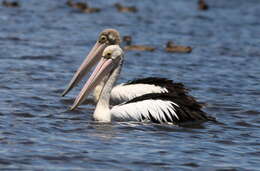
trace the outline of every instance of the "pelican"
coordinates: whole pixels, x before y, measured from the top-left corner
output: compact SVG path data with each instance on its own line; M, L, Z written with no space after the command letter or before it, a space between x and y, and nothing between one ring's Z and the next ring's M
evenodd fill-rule
M118 78L120 73L124 58L123 51L118 45L112 45L107 47L106 47L102 54L102 58L86 83L75 100L73 105L70 110L72 110L79 106L95 87L97 85L103 80L103 83L100 95L93 115L95 120L102 122L121 121L138 121L142 122L147 121L158 123L167 123L180 124L188 122L197 121L207 121L209 120L214 121L214 118L206 115L206 113L201 110L202 106L185 94L179 95L172 93L152 93L137 97L118 105L114 106L110 109L110 97L112 89L114 84Z
M110 97L111 99L110 104L113 105L120 104L123 102L128 101L136 97L143 96L141 95L152 93L166 93L185 94L187 90L184 87L182 83L175 83L171 80L163 78L151 77L147 77L149 78L145 78L133 80L126 83L122 83L116 86L112 89ZM89 53L86 58L77 71L70 82L69 85L62 94L64 97L72 88L78 84L78 83L95 64L101 59L103 50L110 45L119 45L121 41L119 32L114 29L104 29L100 34L98 39L96 43ZM101 81L99 85L95 87L93 92L94 100L97 102L102 88L104 83Z
M62 94L62 96L65 96L72 88L78 84L81 79L85 76L87 72L89 72L92 67L100 60L101 56L102 53L105 48L110 45L119 45L121 41L120 40L120 35L118 31L114 29L106 29L101 32L97 41L85 59L77 71L74 75L69 84ZM97 97L94 99L97 99L98 94L93 96ZM99 90L99 87L96 87L97 91Z

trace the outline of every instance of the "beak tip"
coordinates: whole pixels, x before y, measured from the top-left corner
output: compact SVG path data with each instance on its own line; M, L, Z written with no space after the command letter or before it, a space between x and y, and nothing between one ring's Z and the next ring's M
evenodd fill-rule
M61 95L63 97L68 93L68 89L67 89L63 91Z
M77 107L74 105L72 106L71 106L69 110L72 111Z

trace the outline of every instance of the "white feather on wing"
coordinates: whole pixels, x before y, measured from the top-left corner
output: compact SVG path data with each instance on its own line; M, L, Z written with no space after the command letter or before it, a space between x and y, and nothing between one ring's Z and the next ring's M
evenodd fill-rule
M136 97L143 96L141 95L152 93L167 93L168 91L167 89L159 86L157 86L150 84L119 84L112 89L111 94L111 99L110 103L114 105L116 104L120 104L124 102L128 101Z
M139 101L130 103L126 103L119 105L113 107L110 112L111 112L112 119L117 120L127 120L140 121L149 120L158 122L162 123L163 122L173 122L180 119L179 118L176 109L180 107L175 103L171 101L162 100L158 99L149 99L147 100Z

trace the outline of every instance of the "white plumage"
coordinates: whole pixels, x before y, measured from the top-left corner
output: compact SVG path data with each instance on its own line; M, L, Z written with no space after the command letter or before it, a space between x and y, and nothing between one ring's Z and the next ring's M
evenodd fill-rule
M166 122L174 122L175 120L179 120L179 118L175 108L176 108L180 107L178 105L171 101L167 101L158 99L157 100L153 99L150 99L146 100L129 103L124 103L120 105L114 106L110 111L111 119L113 120L126 121L137 121L154 120L161 123ZM170 118L170 120L168 119L166 118Z
M110 99L110 104L113 105L120 104L122 103L143 95L151 93L167 93L168 91L167 89L163 87L157 86L150 84L126 84L122 83L112 88Z

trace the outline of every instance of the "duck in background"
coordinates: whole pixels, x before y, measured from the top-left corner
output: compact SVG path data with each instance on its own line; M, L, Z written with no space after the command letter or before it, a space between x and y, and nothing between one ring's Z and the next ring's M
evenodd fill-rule
M155 49L155 48L150 46L144 45L132 45L132 37L130 36L124 36L123 38L123 42L125 42L126 46L124 46L124 50L129 51L131 50L136 51L154 51Z
M3 6L8 7L12 7L12 8L16 7L20 7L20 6L19 2L13 1L14 2L6 1L4 0L2 3Z
M205 1L206 0L198 0L198 9L201 10L208 10L209 7L208 6Z
M123 4L117 3L114 4L114 5L118 11L119 12L130 12L134 13L138 11L136 7L135 6L131 6L127 7L122 5Z
M168 41L166 45L165 50L166 52L177 53L190 53L192 52L192 48L188 46L183 46L177 45L173 42L172 41Z
M99 8L94 8L88 7L90 6L86 3L82 2L73 2L70 0L68 0L66 3L67 5L73 8L78 9L82 12L85 13L94 13L99 12L102 10Z

